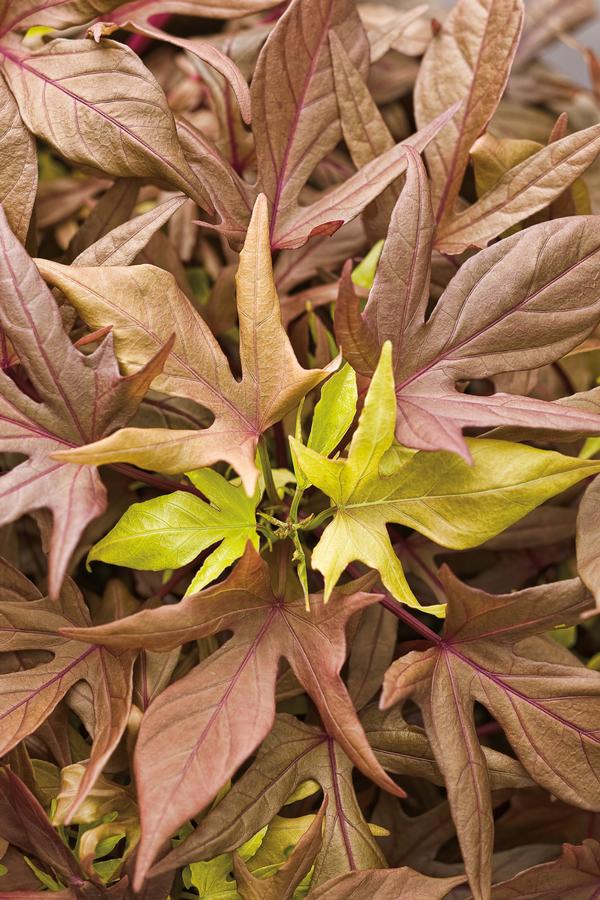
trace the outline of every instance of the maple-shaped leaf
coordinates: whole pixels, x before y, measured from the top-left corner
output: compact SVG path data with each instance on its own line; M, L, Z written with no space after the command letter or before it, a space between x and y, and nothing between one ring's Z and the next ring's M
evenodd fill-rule
M49 895L42 887L42 881L54 885L50 889L56 898L64 900L99 900L103 897L123 900L127 894L127 879L121 879L110 887L105 887L97 875L90 880L77 861L74 854L51 825L44 809L22 780L6 766L0 769L0 838L24 854L31 867L40 877L40 890L10 890L5 893L0 890L0 900L33 900ZM0 886L5 879L1 877Z
M91 623L87 608L73 583L66 581L58 601L46 599L4 560L0 560L0 652L29 651L44 651L52 656L48 662L44 656L31 667L20 667L0 674L0 720L1 724L0 755L7 752L39 727L73 686L84 680L91 691L92 722L86 723L94 737L90 759L73 805L83 798L116 746L126 726L131 704L133 653L126 651L114 651L61 635L62 628L88 627Z
M483 396L458 391L456 383L495 376L504 372L536 368L559 359L593 332L600 317L600 294L594 276L600 254L600 226L595 216L580 216L539 224L500 242L469 259L455 275L427 321L432 241L435 228L427 177L421 160L413 153L405 187L397 203L366 308L362 314L347 267L336 306L335 332L346 358L361 374L372 375L383 342L391 340L397 404L396 438L405 445L426 450L448 449L470 458L461 429L510 425L579 433L599 433L600 416L585 409L506 393Z
M259 540L256 528L256 507L261 495L258 489L249 498L241 484L233 484L211 469L203 469L188 473L189 479L210 502L206 502L191 493L180 491L132 505L113 529L94 546L88 555L88 563L97 560L138 569L160 571L179 568L192 561L202 551L214 544L219 544L203 562L188 588L187 594L195 593L217 578L226 568L242 556L249 540L258 550Z
M386 341L368 391L358 425L345 458L329 459L290 437L293 451L306 478L335 502L335 517L327 526L312 554L312 566L325 576L325 600L347 566L356 559L379 571L384 585L396 599L436 615L443 615L444 605L421 606L410 589L386 528L388 523L399 523L417 530L444 547L459 549L477 546L502 531L550 497L600 470L599 461L583 460L504 441L466 439L471 465L453 453L414 452L393 443L396 408L390 344Z
M7 372L0 372L0 437L3 451L24 454L29 458L0 477L1 523L11 522L25 513L42 509L50 510L53 522L49 560L49 587L52 598L57 595L72 553L85 527L106 508L106 491L95 469L59 462L51 457L54 452L98 439L126 422L133 415L152 381L162 367L169 346L152 350L133 374L122 378L114 355L112 337L107 336L94 353L85 357L74 347L63 329L61 315L53 296L41 278L34 264L8 226L5 216L0 212L0 327L18 355L20 366L30 384L29 392L20 388Z
M600 843L591 839L585 839L581 845L563 844L561 855L558 859L529 868L506 881L493 886L490 900L527 900L532 897L538 900L555 900L568 897L577 900L596 900L600 887Z
M69 629L64 633L116 649L135 648L166 650L199 638L231 629L235 637L154 700L143 719L136 748L136 776L142 820L142 837L139 849L137 879L145 873L162 844L181 824L208 804L220 788L268 734L274 720L276 679L279 659L286 658L300 682L316 704L325 726L356 765L383 787L402 794L379 766L365 737L353 705L339 674L346 656L345 623L353 613L380 600L380 595L365 592L368 579L346 585L333 595L329 604L313 595L309 611L282 544L270 570L250 544L244 556L226 581L183 600L178 606L145 611L115 623L81 631Z
M535 587L497 597L461 584L446 568L440 574L448 599L447 616L442 637L432 635L433 647L424 651L412 651L394 663L385 677L382 699L384 709L411 696L419 706L433 751L444 778L469 881L476 899L490 897L493 825L488 767L475 730L474 702L484 705L501 727L523 766L535 781L564 801L591 810L600 810L600 740L598 736L600 725L600 675L582 666L576 658L547 638L537 638L554 626L574 623L589 604L587 592L578 579Z
M37 264L48 282L60 288L90 326L96 328L95 321L111 326L119 359L127 371L158 349L169 335L174 334L176 342L154 387L167 394L186 397L210 409L216 421L205 430L124 429L111 438L95 443L75 455L63 454L61 459L96 464L121 461L168 473L192 471L224 459L238 470L249 495L254 492L258 471L254 462L258 440L261 434L295 407L304 395L326 377L331 369L304 370L299 364L281 322L279 300L273 279L266 198L260 196L256 203L236 275L242 378L237 381L213 334L169 273L150 266L86 268L68 267L40 259ZM148 295L161 298L149 304Z
M328 732L305 724L287 714L278 714L272 731L263 743L252 766L233 786L227 795L203 820L201 826L154 867L152 874L171 870L194 860L210 859L221 853L230 852L274 819L279 810L295 797L309 796L319 784L327 799L322 847L316 859L312 882L313 888L337 875L364 868L379 868L385 866L385 860L362 813L352 783L352 762Z

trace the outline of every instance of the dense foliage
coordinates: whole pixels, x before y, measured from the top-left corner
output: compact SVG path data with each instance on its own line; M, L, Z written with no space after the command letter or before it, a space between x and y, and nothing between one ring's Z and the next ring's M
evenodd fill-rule
M188 900L411 900L593 899L600 891L600 477L600 276L600 60L574 35L595 11L587 0L456 0L449 11L396 0L8 0L0 12L0 898ZM589 89L552 70L543 53L557 39L589 67Z

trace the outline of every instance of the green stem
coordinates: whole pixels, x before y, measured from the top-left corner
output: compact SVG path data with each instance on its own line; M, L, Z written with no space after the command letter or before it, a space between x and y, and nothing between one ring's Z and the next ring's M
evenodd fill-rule
M302 524L300 527L304 530L312 530L318 528L325 521L337 511L337 507L331 507L324 510L317 514L314 518L306 520L306 525Z
M280 506L280 501L274 481L266 442L262 435L258 444L259 457L262 471L265 483L266 494L270 503L275 506Z
M304 490L297 486L295 491L290 508L289 516L292 522L296 523L298 519L298 513L299 507L304 491Z

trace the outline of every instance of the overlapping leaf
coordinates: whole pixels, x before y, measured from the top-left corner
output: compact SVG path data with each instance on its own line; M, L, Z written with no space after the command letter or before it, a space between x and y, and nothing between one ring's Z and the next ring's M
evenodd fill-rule
M407 184L397 204L365 311L361 314L348 270L343 278L336 310L336 334L346 357L359 372L372 374L383 342L391 339L397 403L396 438L403 444L425 450L448 449L470 458L461 429L513 424L527 428L580 433L597 433L600 427L598 416L586 410L500 392L485 396L460 391L456 385L475 379L492 378L500 373L539 367L558 359L583 340L594 329L600 316L600 294L593 276L600 254L600 231L595 217L583 216L539 224L501 242L469 259L454 276L429 319L425 321L429 296L430 262L434 223L426 174L420 161L413 156Z
M506 442L467 438L470 464L451 453L414 452L394 444L395 402L390 343L385 344L370 386L359 422L349 447L347 458L330 460L291 438L293 450L306 477L335 502L335 518L326 528L312 556L312 566L324 574L326 599L349 563L356 559L378 570L385 586L397 599L414 606L420 606L409 587L386 530L387 523L393 522L414 528L443 546L461 549L482 544L552 496L600 469L600 464ZM425 606L426 612L443 616L443 606Z
M59 308L32 261L11 231L4 216L0 213L0 325L4 339L8 339L18 355L23 387L19 387L6 371L0 374L0 435L3 451L24 454L29 458L0 477L1 523L9 522L27 512L48 508L52 515L52 535L50 540L49 583L51 596L57 595L72 553L85 527L106 508L105 490L95 469L56 461L52 456L56 451L93 441L125 423L134 413L153 379L161 369L168 347L162 349L157 345L130 376L121 377L113 350L112 339L109 335L92 355L84 356L74 347L64 331Z
M415 87L415 113L418 126L422 127L454 103L466 99L465 104L445 131L434 140L426 154L434 188L434 204L438 222L451 217L459 194L471 147L475 140L484 130L496 109L505 87L522 28L523 4L520 0L458 0L439 32L434 37L423 59Z
M196 130L184 123L182 127L182 139L192 166L206 185L220 220L216 227L235 241L241 240L245 234L253 196L257 188L267 196L270 212L270 240L273 248L297 248L306 243L311 236L332 233L356 216L406 168L405 146L389 146L355 175L306 207L300 200L301 191L318 163L335 148L342 134L336 97L330 41L341 46L361 78L366 78L370 59L369 45L354 2L350 0L292 0L270 34L259 56L251 84L252 120L261 123L254 131L258 180L255 187L246 184L213 144ZM445 125L455 110L444 107L422 130L405 142L421 151Z
M189 474L190 480L210 502L206 502L190 493L180 491L140 503L132 505L112 531L93 547L88 556L88 563L97 560L144 570L159 571L178 568L190 562L211 545L219 544L203 562L188 588L188 593L195 593L217 578L224 570L243 554L249 540L257 550L259 541L256 529L256 506L260 499L259 491L249 498L241 485L233 485L215 471L204 469Z
M127 651L113 651L81 641L63 637L59 631L64 628L87 627L91 624L89 614L78 591L72 583L67 582L58 602L46 599L7 563L1 561L0 616L2 622L0 652L16 653L36 651L48 651L52 658L47 662L34 654L34 667L17 664L13 670L0 675L0 719L2 726L0 753L4 754L37 729L71 688L83 679L92 691L93 722L87 723L95 736L90 761L74 802L79 802L92 785L116 746L126 726L131 703L133 654Z
M398 790L377 763L360 726L354 707L338 674L345 658L344 624L351 614L381 599L364 591L365 582L349 584L334 595L326 606L319 597L312 597L308 612L285 553L277 554L273 573L250 546L226 582L189 597L176 607L143 612L117 623L69 633L114 648L140 648L166 650L198 637L232 629L235 637L156 699L144 717L136 751L136 767L143 828L138 860L138 884L165 839L212 800L217 791L266 736L273 722L275 681L279 659L284 656L315 703L326 727L353 761L387 790ZM183 734L179 723L184 717L188 725Z
M278 296L273 281L268 232L268 212L264 196L257 201L236 276L240 337L241 381L236 381L226 358L209 329L168 273L148 266L127 268L89 268L65 267L45 261L38 261L39 268L50 283L60 288L92 328L98 323L111 326L119 359L127 370L138 364L139 355L155 351L171 333L176 340L155 387L168 394L189 398L210 409L216 421L206 430L125 429L107 441L98 442L68 459L74 462L105 463L123 460L168 473L191 471L224 459L237 469L249 494L254 493L257 471L254 460L259 436L298 404L299 399L327 375L326 369L304 370L297 361L281 322ZM163 296L160 306L145 303L148 289Z

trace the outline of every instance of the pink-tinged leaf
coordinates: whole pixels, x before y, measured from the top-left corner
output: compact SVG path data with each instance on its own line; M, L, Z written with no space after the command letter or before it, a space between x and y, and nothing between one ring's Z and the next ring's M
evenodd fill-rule
M9 31L24 31L33 26L47 26L59 29L63 29L73 25L84 24L99 15L104 15L119 5L118 0L11 0L11 2L4 4L0 13L0 37L4 37Z
M392 870L366 870L338 877L324 884L312 893L313 900L337 900L342 897L352 897L352 900L443 900L455 886L464 883L464 878L460 876L444 878L433 878L406 867Z
M193 17L233 19L238 18L268 10L280 4L282 0L134 0L120 6L112 16L113 21L118 22L130 20L133 15L145 24L150 24L153 18L158 15L173 15Z
M325 605L320 597L312 597L308 612L299 585L278 585L277 579L289 561L284 552L274 560L272 573L250 545L227 581L185 599L176 607L143 612L115 623L92 629L64 631L115 649L138 648L162 650L227 629L235 636L187 676L168 688L150 707L142 724L136 752L136 773L143 825L137 872L138 881L148 869L160 846L182 823L204 808L267 734L274 721L274 689L279 660L284 656L316 705L325 727L352 761L383 788L400 795L404 794L381 769L371 750L339 672L346 658L345 623L353 613L379 600L381 596L360 590L365 582L346 585ZM189 727L182 733L181 720L186 719ZM198 704L199 690L205 698Z
M73 877L81 877L75 858L52 827L45 811L39 802L17 775L7 767L1 767L0 772L0 837L23 852L42 861L67 880Z
M109 36L116 31L125 30L152 40L163 41L193 54L219 72L231 86L239 104L241 113L244 121L249 122L251 117L250 108L250 93L247 83L239 69L229 57L209 42L196 39L187 39L175 36L137 17L134 12L134 18L130 19L122 16L118 16L118 22L96 22L90 31L96 41L100 41L102 37Z
M578 579L535 587L500 597L467 587L443 568L441 576L448 599L447 616L442 636L428 650L411 652L394 663L385 678L381 705L386 708L411 696L418 703L437 763L443 773L471 888L476 899L490 897L493 826L488 770L473 722L474 702L482 703L501 726L520 761L532 778L560 799L593 810L600 810L600 783L597 774L600 764L599 714L600 675L585 668L570 653L554 651L548 639L536 638L554 626L574 623L589 606L588 594Z
M272 209L271 236L274 246L283 246L273 238L281 232L281 222L297 205L298 194L317 164L332 150L340 140L341 132L335 93L329 39L330 32L334 32L363 76L367 75L369 64L369 46L354 3L350 0L293 0L271 33L260 55L252 81L251 89L253 118L262 125L255 132L256 153L262 188Z
M0 201L9 224L15 234L23 244L27 235L36 193L38 179L36 146L34 138L29 134L22 120L16 103L4 79L0 76L0 153L3 164L0 170Z
M209 428L198 430L124 429L113 437L76 451L77 458L69 452L69 461L103 463L125 461L167 473L185 472L224 460L235 466L251 496L257 476L255 457L259 435L297 406L300 399L338 365L337 361L328 369L302 369L281 323L279 302L272 275L266 199L262 195L257 201L236 275L240 336L241 381L233 377L228 360L205 322L168 273L153 267L76 268L39 260L38 265L49 282L60 288L92 328L111 324L120 361L129 372L139 364L140 355L155 353L167 336L174 335L174 345L155 387L166 393L190 399L210 410L216 419ZM159 304L147 304L150 293L164 298ZM268 346L268 355L259 350Z
M0 652L45 650L50 652L52 658L30 667L0 674L0 719L1 725L0 754L4 754L37 729L74 685L84 680L91 690L93 714L92 730L94 739L89 761L71 811L83 800L120 740L128 720L131 704L134 654L127 651L114 651L60 635L60 629L90 626L89 614L78 591L72 583L66 582L58 602L40 597L36 599L5 599L4 591L0 590ZM2 570L10 570L10 565L2 560Z
M36 399L20 389L6 372L0 373L0 441L3 451L26 454L28 459L0 477L1 523L11 522L28 511L46 508L52 512L53 526L50 544L49 583L51 596L57 596L72 553L85 527L105 509L106 501L105 490L95 470L58 462L50 457L54 452L88 442L125 423L134 413L152 381L162 367L168 347L160 350L153 360L130 377L122 378L112 349L112 336L108 336L93 354L85 357L73 346L64 331L59 310L52 295L40 277L34 264L9 228L4 215L0 213L0 325L10 341L33 388Z
M422 129L364 166L343 184L326 193L322 198L308 206L294 209L286 216L282 217L272 239L272 246L279 249L300 247L313 235L321 233L333 233L340 227L354 218L394 180L405 172L407 163L407 147L421 153L435 137L447 124L461 104L456 104Z
M563 844L561 855L558 859L529 868L507 881L494 885L490 900L527 900L534 897L538 900L554 900L558 897L571 898L575 900L596 900L600 887L600 843L591 839L585 839L581 845Z
M472 247L481 248L516 224L544 209L555 200L589 168L600 152L600 124L555 141L507 171L497 184L476 202L440 225L434 246L442 252L457 255Z
M367 307L362 315L348 272L342 280L336 311L336 334L346 356L361 373L370 375L385 339L392 340L398 414L395 434L400 443L423 450L449 449L468 458L461 429L513 425L532 430L581 434L599 433L600 421L597 411L585 404L555 403L504 393L481 396L458 391L457 383L517 370L533 369L560 358L593 331L600 317L600 295L594 275L600 256L600 229L595 217L573 217L540 224L508 238L467 260L445 290L429 320L425 321L429 272L428 251L432 238L427 183L417 167L398 200ZM408 232L405 221L414 223Z
M426 155L434 190L434 204L438 220L442 221L453 213L469 158L469 151L476 138L483 132L494 113L504 91L521 32L523 17L523 0L458 0L425 53L415 87L415 114L418 127L422 128L458 100L465 100L463 107L446 130L428 148Z
M243 242L257 195L257 187L247 184L237 173L211 140L204 135L187 120L181 118L178 124L179 138L191 168L206 187L212 204L221 221L218 225L206 224L217 229L236 245Z
M55 39L35 54L27 55L21 47L0 47L3 70L27 127L75 164L91 167L111 175L148 178L183 191L201 206L210 209L204 189L188 165L178 141L173 117L163 92L150 72L130 49L119 43L106 40L100 47L91 40L71 40ZM98 132L104 139L97 141Z
M181 206L185 203L186 199L183 195L178 195L165 201L152 209L133 218L116 227L80 252L73 261L73 266L123 266L132 264L151 239Z

